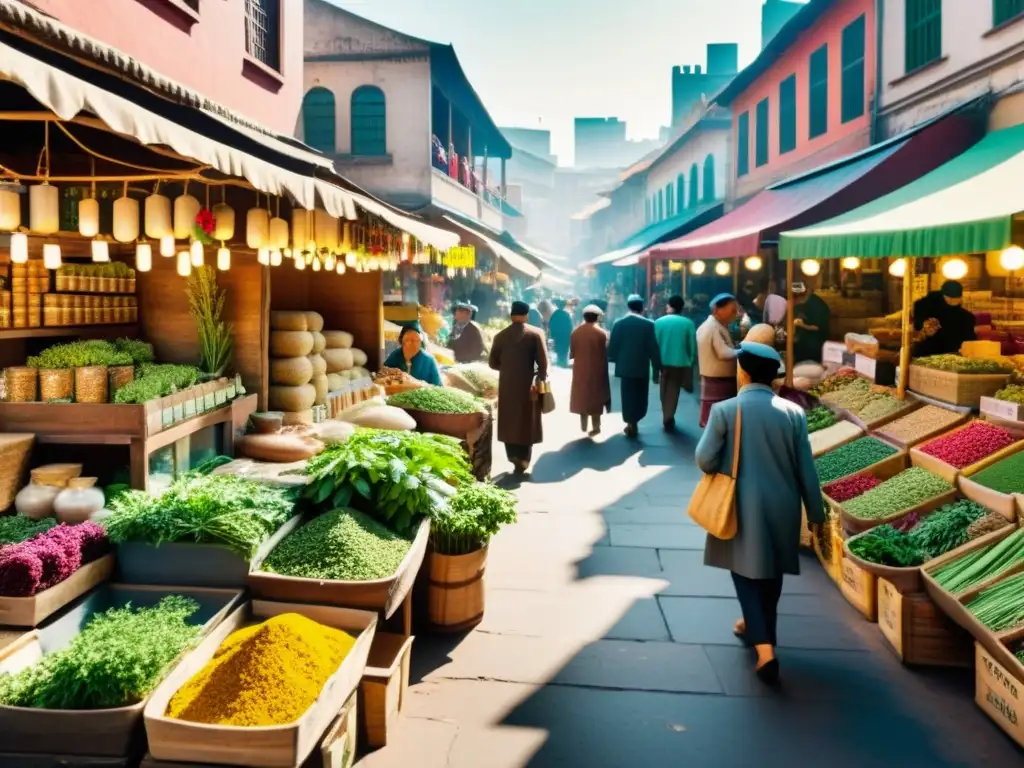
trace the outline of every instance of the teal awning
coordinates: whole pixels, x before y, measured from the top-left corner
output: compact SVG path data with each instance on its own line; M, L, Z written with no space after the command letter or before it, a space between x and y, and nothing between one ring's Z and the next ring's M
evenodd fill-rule
M723 209L722 202L703 205L667 219L649 225L635 233L622 242L618 248L580 265L582 267L592 267L612 264L616 266L634 266L639 260L639 254L653 246L687 233L716 219L722 215ZM627 259L631 264L613 264ZM636 256L636 260L631 259Z

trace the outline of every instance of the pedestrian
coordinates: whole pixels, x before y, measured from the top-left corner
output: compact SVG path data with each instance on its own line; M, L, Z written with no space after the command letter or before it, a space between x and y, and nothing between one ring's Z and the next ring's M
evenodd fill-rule
M615 375L620 381L623 419L626 423L625 434L630 437L638 436L638 423L647 415L650 380L658 383L661 369L660 353L652 321L643 316L644 302L640 295L634 294L627 299L628 314L616 322L612 329L607 358L616 365Z
M552 339L556 353L557 365L564 368L569 366L570 340L574 327L571 315L565 310L566 302L563 298L555 301L556 307L549 320L549 334Z
M660 394L664 428L668 431L675 429L675 415L677 410L680 390L693 391L693 367L697 353L696 328L693 322L683 314L684 301L681 296L675 295L668 300L667 314L655 321L655 331L660 353L662 367L660 381Z
M449 346L453 353L457 363L466 363L477 362L485 356L486 348L483 333L478 324L472 319L476 310L475 306L466 302L460 302L455 305L454 314L455 320L450 337Z
M737 352L733 344L728 326L737 318L738 304L736 298L730 294L719 294L710 301L711 313L697 331L698 360L701 378L701 411L699 424L701 428L706 426L712 405L735 396L737 391L736 370L736 360Z
M597 305L588 305L583 311L584 322L571 333L570 354L573 361L570 406L570 412L580 416L582 431L587 432L588 416L592 426L588 434L592 437L600 434L602 412L610 407L611 400L607 349L610 335L598 325L602 312Z
M384 362L384 366L397 369L407 373L412 377L432 385L442 386L442 381L437 363L433 356L423 350L423 338L418 325L404 326L399 335L399 347L392 352Z
M540 330L543 330L544 321L542 315L535 305L529 307L527 319L527 323L531 326Z
M810 525L820 525L825 519L819 481L810 447L805 413L799 406L776 396L770 386L780 370L781 357L771 346L745 341L740 346L738 358L740 386L739 396L717 404L711 409L710 421L697 446L695 460L702 472L735 475L736 536L728 540L706 537L704 565L730 570L743 615L734 627L734 633L757 652L756 674L767 683L778 682L779 664L775 654L778 604L785 574L799 575L799 551L803 507ZM738 467L733 469L734 449L737 432L739 436Z
M824 343L829 339L830 319L831 311L826 302L818 296L811 287L802 282L793 284L793 292L795 297L794 322L795 333L794 344L794 365L800 362L809 361L821 363Z
M498 429L498 440L505 444L507 457L514 467L516 476L525 474L532 460L532 446L541 443L543 439L540 403L534 391L534 384L547 380L548 360L544 332L526 323L530 307L523 301L514 301L511 306L511 324L495 336L489 358L489 366L499 372Z

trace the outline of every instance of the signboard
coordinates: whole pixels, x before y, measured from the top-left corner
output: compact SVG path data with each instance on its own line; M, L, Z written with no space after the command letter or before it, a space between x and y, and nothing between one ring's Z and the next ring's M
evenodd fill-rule
M475 246L458 246L450 249L442 260L445 267L470 269L475 268L476 264Z

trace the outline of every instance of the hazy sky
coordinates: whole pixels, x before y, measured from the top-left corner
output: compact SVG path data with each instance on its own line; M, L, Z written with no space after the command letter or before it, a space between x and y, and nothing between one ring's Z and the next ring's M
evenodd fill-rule
M350 11L409 34L454 45L471 82L499 126L544 127L553 133L553 149L562 164L572 164L574 116L616 116L627 121L629 138L653 138L670 119L672 65L705 64L705 45L709 42L738 42L741 68L760 52L760 0L331 0Z

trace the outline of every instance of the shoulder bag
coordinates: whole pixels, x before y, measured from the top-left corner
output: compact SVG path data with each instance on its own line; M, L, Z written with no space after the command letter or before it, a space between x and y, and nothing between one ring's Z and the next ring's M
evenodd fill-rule
M736 536L738 524L735 502L736 478L738 474L742 423L742 410L737 405L737 411L731 476L721 473L705 474L699 483L690 501L687 514L710 535L720 540L730 540Z

